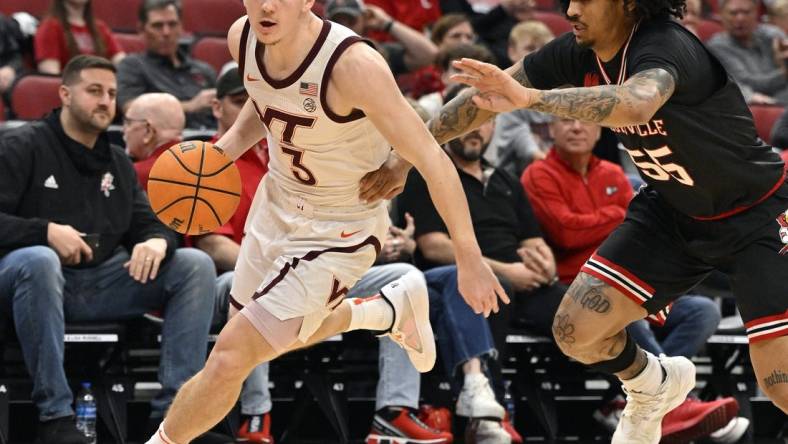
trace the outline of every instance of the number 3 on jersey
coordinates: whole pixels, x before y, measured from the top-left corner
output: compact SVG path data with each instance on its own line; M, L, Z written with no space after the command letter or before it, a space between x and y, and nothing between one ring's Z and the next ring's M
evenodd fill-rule
M634 163L640 170L645 175L657 181L666 181L672 178L684 185L689 186L694 186L694 181L685 168L675 163L668 162L664 163L660 160L672 154L672 150L666 145L655 149L644 149L626 150Z
M312 128L317 118L290 114L274 108L267 107L261 117L261 119L270 132L272 121L278 121L284 124L281 135L279 144L283 153L291 157L291 172L297 180L306 185L315 185L317 181L313 173L303 164L304 150L300 149L293 144L293 139L295 132L299 127Z

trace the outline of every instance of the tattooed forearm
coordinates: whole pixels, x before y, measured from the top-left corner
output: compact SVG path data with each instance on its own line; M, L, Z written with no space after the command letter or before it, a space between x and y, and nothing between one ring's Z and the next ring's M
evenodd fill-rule
M474 88L467 88L451 101L443 106L438 116L430 120L427 125L433 136L439 144L443 144L463 134L476 128L484 122L493 117L495 113L477 108L471 99L478 91Z
M769 388L774 386L778 384L788 384L788 374L776 368L770 375L763 379L764 387Z
M444 105L438 116L430 120L427 125L430 131L439 144L443 144L476 128L496 115L493 112L477 108L471 99L474 95L478 94L478 90L474 88L466 88L455 99ZM513 78L525 87L532 87L523 67L522 60L507 70Z
M669 99L675 88L673 76L663 69L656 68L638 73L621 85L611 85L583 88L573 88L557 90L539 91L530 107L536 110L564 117L602 124L608 126L621 126L644 123Z

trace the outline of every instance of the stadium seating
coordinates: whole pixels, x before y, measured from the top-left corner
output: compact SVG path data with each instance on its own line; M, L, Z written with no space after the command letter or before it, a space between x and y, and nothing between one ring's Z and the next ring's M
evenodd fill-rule
M9 15L13 13L22 11L27 12L39 18L46 14L50 1L48 0L2 0L0 3L0 14Z
M139 6L142 0L124 0L122 8L118 2L104 0L102 1L94 1L92 4L95 16L105 22L113 31L128 32L136 32L138 23L137 14Z
M722 26L718 21L714 20L702 19L698 21L697 27L698 37L704 42L708 41L713 35L724 30Z
M211 65L219 73L224 64L232 60L232 58L229 52L226 39L217 37L203 37L196 42L192 48L192 56Z
M571 31L571 25L564 15L556 12L540 11L535 11L534 16L535 19L542 22L557 36L565 33Z
M61 81L60 77L36 75L30 75L22 78L18 81L13 90L11 96L11 107L16 118L24 120L32 120L40 118L54 108L59 107L61 103L59 98L58 91Z
M141 52L145 51L145 42L139 34L119 33L112 33L120 46L124 52L128 53L132 53Z
M750 107L753 117L758 136L767 143L770 143L772 129L776 121L784 113L784 108L780 106L751 105Z
M536 9L544 11L554 11L557 9L556 2L555 0L536 0L535 3Z
M196 35L201 36L207 35L212 36L226 36L228 30L231 24L238 18L245 15L245 9L241 0L227 0L223 1L207 0L183 0L183 22L185 30Z

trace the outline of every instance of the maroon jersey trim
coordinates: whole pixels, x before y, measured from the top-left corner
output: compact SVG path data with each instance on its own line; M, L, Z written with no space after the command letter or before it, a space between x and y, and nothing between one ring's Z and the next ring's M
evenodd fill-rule
M256 61L262 76L266 82L276 89L282 89L291 85L301 77L317 55L324 43L329 33L331 26L330 21L324 21L322 28L314 44L305 58L294 72L285 78L280 80L272 78L268 73L265 67L263 55L266 47L258 41L255 50Z

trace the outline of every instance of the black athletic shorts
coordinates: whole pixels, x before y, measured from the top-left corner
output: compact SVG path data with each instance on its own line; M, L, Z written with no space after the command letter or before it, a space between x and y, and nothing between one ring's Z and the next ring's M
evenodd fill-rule
M647 310L651 319L662 323L673 300L684 294L715 269L728 275L736 301L745 324L750 343L788 334L788 184L783 184L771 197L745 211L723 219L707 221L699 221L676 211L665 202L657 192L645 187L632 199L625 221L609 236L581 270L598 278L617 289Z

